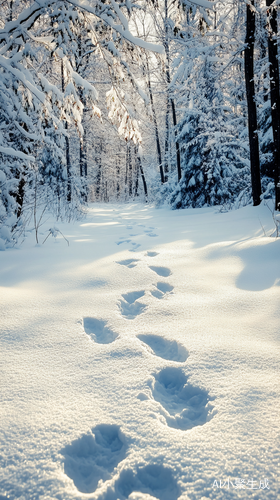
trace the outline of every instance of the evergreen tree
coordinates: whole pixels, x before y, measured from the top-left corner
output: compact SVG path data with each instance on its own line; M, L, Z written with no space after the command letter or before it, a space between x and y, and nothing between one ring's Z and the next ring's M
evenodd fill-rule
M210 90L206 80L199 84L200 100L196 95L196 100L191 99L188 109L183 120L180 125L180 133L179 138L182 145L183 171L182 178L171 197L171 204L173 208L195 207L230 204L236 199L242 190L246 189L249 180L248 155L237 135L234 123L234 117L230 112L228 107L223 103L224 99L219 87L215 85Z

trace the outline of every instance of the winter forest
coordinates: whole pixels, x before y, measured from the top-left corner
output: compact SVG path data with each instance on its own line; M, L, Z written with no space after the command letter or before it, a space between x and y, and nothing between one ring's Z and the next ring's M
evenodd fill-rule
M280 307L280 161L279 0L0 0L0 500L280 500L279 466L280 404L279 341Z
M13 245L30 219L36 217L45 210L51 210L57 219L70 220L82 213L88 202L121 202L136 199L168 204L173 209L219 205L227 209L251 204L258 205L261 199L275 197L275 209L279 208L280 156L280 107L278 53L277 3L270 0L232 0L212 2L207 0L141 0L137 3L111 0L84 1L80 0L55 1L1 0L0 17L0 183L1 192L0 205L1 249Z

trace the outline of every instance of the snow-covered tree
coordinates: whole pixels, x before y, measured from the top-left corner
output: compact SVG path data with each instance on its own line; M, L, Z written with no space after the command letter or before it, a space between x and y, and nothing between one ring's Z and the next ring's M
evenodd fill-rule
M96 41L95 46L113 55L113 64L117 67L122 65L128 78L137 86L129 69L116 46L124 40L128 43L137 44L147 49L162 50L155 46L139 40L129 32L127 19L125 15L130 9L130 5L121 6L114 2L107 4L100 1L93 5L78 1L68 1L41 0L22 5L10 15L7 5L7 17L8 21L0 31L0 86L1 90L0 105L0 152L2 164L1 182L10 181L2 189L1 214L1 224L9 224L12 229L16 225L11 221L10 212L20 218L26 197L30 203L29 191L45 184L50 187L55 199L60 200L66 189L66 201L72 204L73 196L73 174L67 153L68 125L73 124L82 140L83 135L82 118L85 105L89 106L97 97L95 88L76 70L80 68L79 60L85 55L81 40L86 31L91 32ZM62 68L59 81L51 81L43 71L52 56L56 68ZM121 115L121 127L124 131L130 119L124 110ZM105 29L95 29L97 19ZM84 23L87 16L93 20L93 25ZM66 142L66 152L64 151L63 142ZM95 112L95 104L91 106Z

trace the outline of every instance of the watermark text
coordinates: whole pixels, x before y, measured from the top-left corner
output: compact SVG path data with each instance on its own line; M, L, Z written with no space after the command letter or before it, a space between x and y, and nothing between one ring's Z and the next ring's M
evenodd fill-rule
M214 480L213 485L212 483L212 488L228 489L232 488L237 489L241 489L262 490L269 490L269 483L267 478L261 479L262 480L236 478L232 480L228 478L227 480Z

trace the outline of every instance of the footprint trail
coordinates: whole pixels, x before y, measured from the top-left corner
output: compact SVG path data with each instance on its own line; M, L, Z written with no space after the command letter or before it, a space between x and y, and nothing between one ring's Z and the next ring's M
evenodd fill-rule
M99 481L113 480L103 496L103 500L138 500L142 499L157 500L177 500L181 494L181 489L174 477L173 469L164 465L150 463L144 466L138 466L134 469L121 466L121 473L117 476L115 468L127 455L126 437L121 433L119 426L101 424L72 442L61 451L64 457L64 471L73 481L79 492L89 494L94 493L100 485ZM170 362L168 366L155 373L148 383L151 393L149 397L143 392L137 396L140 401L154 400L157 409L164 418L167 426L177 430L186 431L210 421L214 414L210 395L205 389L191 384L182 368L172 364L186 362L189 354L185 346L174 340L170 340L160 335L144 334L136 335L144 349L154 356ZM133 320L147 309L147 305L139 301L145 294L145 289L123 293L117 305L124 319ZM84 331L95 343L106 344L114 342L118 335L108 327L106 321L86 316L83 320ZM151 294L159 300L174 292L174 286L159 280L153 287ZM167 278L172 274L169 268L161 266L147 266L159 277ZM132 258L115 262L130 269L135 267L141 260ZM127 243L131 244L131 252L136 251L141 245L123 236L115 244ZM137 224L143 228L142 236L156 237L153 227ZM147 251L146 256L152 258L160 254L155 251ZM126 230L138 230L132 225L127 225ZM132 233L128 236L132 238L140 235ZM131 354L136 357L136 352Z

